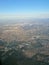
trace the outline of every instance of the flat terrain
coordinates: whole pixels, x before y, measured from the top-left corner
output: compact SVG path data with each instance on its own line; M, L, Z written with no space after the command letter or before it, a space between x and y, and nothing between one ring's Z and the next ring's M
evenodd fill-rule
M21 53L23 57L27 58L27 59L31 58L32 60L36 59L37 61L35 62L40 61L44 61L45 62L47 60L46 64L48 62L49 64L49 59L48 61L49 57L49 22L41 21L32 21L30 22L25 22L24 24L24 22L13 24L5 24L1 26L0 27L0 51L3 51L3 53L0 52L0 55L2 59L2 60L4 64L4 60L5 62L8 57L13 55L13 53L15 58L15 54L17 54L16 52L18 51L18 56L20 52ZM21 62L17 61L20 62L17 64L19 65L19 63L22 63L23 64L22 60ZM27 61L32 62L28 60L27 60ZM18 57L20 57L19 55ZM42 59L41 57L42 55ZM48 55L48 59L47 57ZM26 60L24 61L26 62ZM20 58L19 59L20 61Z

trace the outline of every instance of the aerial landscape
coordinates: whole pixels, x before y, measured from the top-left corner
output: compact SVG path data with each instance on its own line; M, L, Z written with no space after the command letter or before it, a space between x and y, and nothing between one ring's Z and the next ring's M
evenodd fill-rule
M41 20L36 20L38 21L34 20L35 21L32 20L28 22L27 21L29 20L22 20L27 22L24 22L15 24L11 24L7 25L8 24L0 26L0 56L3 62L3 65L5 63L5 65L9 65L7 64L6 63L12 63L10 62L14 60L14 62L15 64L17 60L18 65L24 65L22 64L27 65L25 64L29 62L29 65L34 65L32 64L38 61L43 63L44 62L44 65L47 65L45 63L48 63L49 65L49 21L48 23L49 19L41 19L43 20L41 23ZM14 63L10 64L12 65Z
M40 0L35 1L37 0L33 1L35 0L23 0L25 1L21 0L22 1L18 0L9 0L5 1L7 0L3 0L1 1L0 2L0 9L1 7L0 12L0 65L49 65L49 8L48 10L49 5L48 4L49 0L41 0L39 1Z

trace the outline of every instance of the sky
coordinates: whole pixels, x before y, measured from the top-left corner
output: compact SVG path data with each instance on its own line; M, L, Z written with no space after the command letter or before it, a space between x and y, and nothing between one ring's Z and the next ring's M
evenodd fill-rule
M38 18L39 17L44 18L48 18L49 16L49 0L0 0L0 19L5 19L12 18L16 19L17 18L28 18L26 17L30 18L28 17Z

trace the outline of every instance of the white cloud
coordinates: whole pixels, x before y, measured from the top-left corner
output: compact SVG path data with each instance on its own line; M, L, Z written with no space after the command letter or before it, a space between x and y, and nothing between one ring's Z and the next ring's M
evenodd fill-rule
M49 13L39 13L41 14L36 13L34 14L26 14L22 15L24 14L20 15L22 14L18 15L19 14L15 15L0 15L0 19L18 19L29 18L49 18Z

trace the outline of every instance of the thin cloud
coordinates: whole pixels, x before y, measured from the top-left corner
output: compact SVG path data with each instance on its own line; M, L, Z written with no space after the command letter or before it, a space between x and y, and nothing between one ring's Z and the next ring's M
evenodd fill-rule
M49 13L43 14L45 13L41 14L42 13L38 14L30 14L20 15L16 14L18 15L0 15L0 19L7 19L5 20L10 19L20 19L31 18L49 18Z

